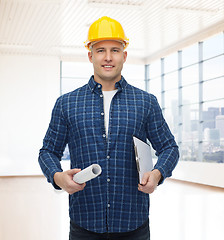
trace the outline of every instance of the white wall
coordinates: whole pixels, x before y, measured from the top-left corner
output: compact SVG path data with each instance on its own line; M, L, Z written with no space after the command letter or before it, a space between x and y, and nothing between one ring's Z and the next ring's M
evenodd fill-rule
M40 169L37 163L38 153L49 122L51 111L56 99L60 93L60 60L55 57L21 56L0 56L0 137L0 175L8 175L33 174L40 173Z

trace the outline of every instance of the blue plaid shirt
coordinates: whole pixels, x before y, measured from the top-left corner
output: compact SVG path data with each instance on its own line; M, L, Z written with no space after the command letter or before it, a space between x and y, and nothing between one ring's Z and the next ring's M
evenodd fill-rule
M109 130L107 139L104 124L104 114L102 86L94 81L93 75L87 84L82 87L60 97L58 99L53 110L50 124L43 142L43 146L40 151L39 162L43 172L56 189L60 189L54 182L53 177L56 172L62 171L60 161L67 142L69 147L71 162L71 168L84 168L94 163L99 164L102 168L102 174L98 177L88 182L84 190L76 193L69 196L69 211L71 220L80 226L88 230L100 233L107 232L125 232L135 230L140 226L148 219L149 211L149 195L142 192L138 191L138 177L135 160L132 136L133 135L146 142L147 138L150 141L158 156L158 160L155 168L161 172L163 179L170 176L178 160L178 148L172 135L162 115L161 110L156 99L153 95L129 85L123 77L115 86L118 90L112 100L110 109Z

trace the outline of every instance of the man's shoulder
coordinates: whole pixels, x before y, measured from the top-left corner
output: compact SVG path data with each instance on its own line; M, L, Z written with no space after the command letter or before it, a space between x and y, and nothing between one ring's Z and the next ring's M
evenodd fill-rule
M74 90L63 94L59 97L58 98L56 102L56 105L60 105L62 108L63 109L67 109L72 105L71 103L77 102L79 100L84 96L86 91L88 91L88 84L86 84Z

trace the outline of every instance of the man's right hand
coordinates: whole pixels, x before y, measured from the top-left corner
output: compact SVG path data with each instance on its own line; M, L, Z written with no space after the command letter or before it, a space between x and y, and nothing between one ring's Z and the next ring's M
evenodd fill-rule
M56 172L54 175L54 182L61 188L70 194L72 194L79 191L82 191L86 185L86 183L80 184L79 184L74 181L73 180L73 175L81 171L81 169L73 169L62 172Z

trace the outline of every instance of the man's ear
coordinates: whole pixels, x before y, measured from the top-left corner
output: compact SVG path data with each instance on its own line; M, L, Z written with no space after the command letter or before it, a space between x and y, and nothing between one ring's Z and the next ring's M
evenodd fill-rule
M123 53L124 59L123 63L124 62L125 64L127 57L127 51L124 51Z
M90 51L89 50L88 55L89 60L92 64L92 52Z

